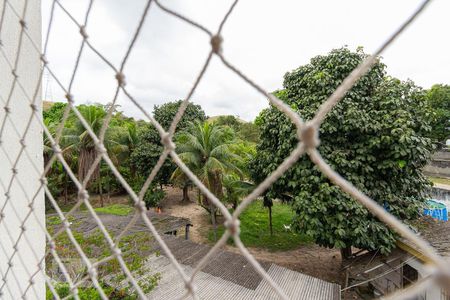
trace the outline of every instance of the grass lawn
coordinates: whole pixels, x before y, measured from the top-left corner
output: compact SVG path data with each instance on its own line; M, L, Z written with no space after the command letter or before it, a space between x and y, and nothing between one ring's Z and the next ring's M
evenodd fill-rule
M289 205L276 202L272 208L273 237L270 234L268 213L268 209L263 206L261 201L255 201L240 215L241 229L240 237L244 245L251 247L262 248L272 251L282 251L294 249L303 244L307 244L313 242L310 238L304 235L285 230L283 225L290 225L294 214ZM212 226L208 233L208 240L214 243L214 236ZM221 224L218 228L218 239L223 234L224 229ZM228 242L232 246L233 242L231 238Z
M132 206L121 204L115 204L111 205L97 208L94 209L96 212L115 215L121 216L125 216L131 213L134 209Z
M450 185L450 179L448 178L433 177L429 177L429 180L433 182L433 183L437 183L442 184Z

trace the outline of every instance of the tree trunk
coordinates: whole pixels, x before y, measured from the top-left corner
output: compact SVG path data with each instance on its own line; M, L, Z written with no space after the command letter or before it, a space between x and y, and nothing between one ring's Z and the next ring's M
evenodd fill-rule
M212 203L210 202L211 217L213 226L214 236L214 241L217 241L217 232L216 215L216 211Z
M183 197L182 202L188 202L190 201L188 191L189 186L187 184L183 186Z
M342 260L349 259L352 255L352 251L351 247L345 247L340 249Z
M100 203L101 207L104 207L104 205L103 193L101 179L99 176L98 181L98 185L100 197Z
M92 166L97 156L95 148L84 148L80 150L78 161L78 177L81 182L83 182L89 170ZM86 188L90 187L91 182L98 178L99 178L100 169L100 165L102 163L98 163L96 167L96 168L86 184Z
M221 181L220 174L216 172L216 173L211 174L210 180L210 189L218 199L222 199L223 197L222 183ZM217 240L217 234L216 213L216 208L210 199L208 199L208 200L210 207L214 231L214 238L216 242Z
M110 184L110 174L109 169L108 167L107 178L107 202L110 203L111 203L110 196L111 192L110 189L111 191Z
M68 202L68 176L66 172L65 171L64 180L64 203L67 204Z
M272 207L270 206L268 207L269 213L269 223L270 231L270 235L273 236L273 232L272 219Z

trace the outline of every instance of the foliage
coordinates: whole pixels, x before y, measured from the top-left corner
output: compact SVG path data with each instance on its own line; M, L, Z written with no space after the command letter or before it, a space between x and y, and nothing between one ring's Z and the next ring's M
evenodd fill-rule
M168 130L179 108L183 101L179 99L178 101L168 102L161 105L155 105L153 112L154 117L161 125L165 130ZM201 122L206 121L206 116L203 110L200 105L196 105L191 102L189 102L183 115L183 116L177 126L177 130L183 130L188 127L190 122L197 120Z
M147 124L125 116L114 107L111 119L105 134L104 144L112 161L126 179L131 182L136 175L136 167L130 161L131 154L136 150L139 134ZM86 129L72 110L62 128L62 134L59 142L64 158L71 169L78 169L78 179L83 180L97 155L94 142ZM59 161L54 161L47 175L50 191L57 201L60 195L64 195L65 202L68 202L70 195L77 192L76 187ZM110 193L121 193L124 189L104 161L101 161L88 183L88 191L102 194L105 189L109 197ZM98 135L110 105L90 104L76 106L96 135ZM54 103L51 108L43 112L44 121L50 132L54 136L62 118L66 103ZM49 138L44 134L44 162L47 163L53 155L53 151ZM45 207L52 208L48 202Z
M159 187L153 182L149 187L145 194L143 198L143 200L145 203L147 210L151 207L159 207L160 202L164 198L166 194L164 190L160 187ZM135 179L132 183L132 187L135 192L138 196L146 180L146 178L139 176L135 178ZM132 201L131 198L130 201Z
M109 299L114 300L133 300L138 299L138 295L130 290L129 288L116 289L104 283L101 283L103 290ZM100 300L102 299L99 293L95 287L82 287L78 289L79 293L78 296L80 300ZM70 287L68 283L59 283L55 285L55 289L60 298L68 297L71 294ZM53 294L47 286L46 295L46 299L49 300L55 299ZM67 299L72 300L76 298L71 297Z
M72 113L69 118L65 128L66 135L71 138L74 149L77 153L78 177L79 181L83 181L96 158L96 153L95 144L92 138L89 134L88 131L78 117ZM95 134L98 134L103 123L106 113L103 107L99 105L79 105L77 108ZM99 177L99 168L97 165L88 182L88 186L92 181Z
M216 117L218 118L213 119L213 121L216 125L223 126L228 126L232 128L235 132L238 132L241 128L241 124L242 126L243 122L234 116L230 115L223 115L221 116Z
M145 265L146 257L152 253L151 244L153 238L146 232L136 232L123 236L118 245L122 252L122 256L127 266L131 272L137 273L141 276L150 272ZM112 252L103 234L99 229L86 233L84 227L85 223L75 218L70 219L73 236L88 257L95 257L101 260L112 255ZM122 288L115 288L112 286L122 286L126 279L123 273L120 265L117 259L113 259L104 262L98 266L99 279L107 275L114 274L109 283L103 282L99 282L109 299L138 299L137 295L134 290L130 286ZM87 275L87 268L83 265L80 267L76 262L76 257L79 257L78 252L68 235L64 232L55 238L55 246L58 253L62 260L75 260L73 264L65 264L69 273L73 273L80 278ZM155 288L161 278L161 274L158 273L143 277L137 282L146 294ZM89 286L79 287L80 299L100 299L97 291L93 288ZM46 259L46 266L47 274L55 280L61 277L60 270L54 268L55 264L52 261L53 257L49 255ZM57 216L47 218L47 228L50 234L59 228L61 223L58 221ZM70 294L65 283L55 283L56 290L60 297L64 297ZM47 289L47 299L53 299L53 295L49 289Z
M250 122L246 122L237 118L237 117L230 115L225 115L223 116L219 116L211 120L217 125L231 127L239 138L246 142L257 143L259 139L259 131L258 126L254 123Z
M139 176L147 177L159 159L164 149L160 142L160 137L156 129L151 124L147 124L138 135L138 142L135 150L131 156L131 163L136 169ZM181 100L178 101L165 103L159 106L155 106L153 113L154 117L161 125L164 129L168 129L182 102ZM177 132L186 130L190 123L196 121L196 120L201 122L206 119L205 113L200 106L189 102L184 114L177 126ZM167 159L159 171L155 181L161 184L169 184L170 178L176 167L174 163L169 159Z
M94 209L96 212L114 215L123 216L129 215L134 209L135 208L128 206L130 205L118 204L112 204L112 205L96 208Z
M435 141L442 144L445 144L446 140L450 138L450 85L437 84L432 86L430 90L428 90L426 95L427 99L429 105L433 111L434 116L433 120L431 124L432 129L430 133L430 137Z
M247 142L239 139L235 139L235 140L230 146L230 151L236 154L240 158L234 162L238 168L241 172L240 176L241 180L243 176L247 178L250 176L249 163L253 160L256 153L256 144L251 142Z
M232 204L234 210L236 209L238 204L242 198L248 194L253 190L254 186L253 184L247 181L243 181L236 173L226 174L223 177L224 197L223 202Z
M48 123L58 123L62 120L63 116L63 114L68 104L60 102L56 102L48 109L43 111L43 119L48 121Z
M254 123L250 122L246 122L241 124L240 129L237 133L240 138L241 139L248 142L254 143L258 143L259 141L259 134L260 134L258 126Z
M223 186L222 177L227 173L231 173L242 174L237 165L242 158L233 152L231 146L234 140L234 131L229 127L219 126L213 123L201 123L197 121L191 127L188 131L180 133L177 137L177 152L183 161L197 176L219 199L223 197ZM209 199L202 198L199 204L210 212L212 208ZM176 181L178 177L185 175L178 167L172 176Z
M132 300L139 299L138 294L132 289L131 285L127 287L119 288L115 288L108 284L100 280L100 285L103 291L110 300ZM93 287L78 287L78 296L80 300L101 300L102 298L96 288L92 286ZM137 283L141 288L144 293L148 293L153 290L156 286L161 277L159 273L154 276L144 279L139 280ZM69 283L58 283L54 285L54 287L56 292L60 298L68 297L71 293ZM55 299L53 294L47 286L46 293L46 299L49 300ZM76 298L70 297L66 299L72 300Z
M271 251L285 251L294 249L303 244L309 244L312 240L307 236L301 233L296 233L286 229L283 225L290 226L294 213L288 205L275 201L272 208L273 212L273 236L270 235L269 228L269 221L267 217L267 211L262 204L262 201L255 201L247 207L240 216L240 237L245 246L250 247L262 248ZM208 239L214 242L212 229L208 233ZM218 231L221 236L224 231L223 226L220 226ZM227 243L234 244L231 238Z
M430 129L424 92L410 81L402 82L386 75L384 65L378 60L368 73L362 77L328 115L320 129L320 145L318 149L330 166L366 194L385 207L394 215L402 220L416 218L425 199L425 191L429 183L421 171L429 158L432 147L430 139L425 137ZM292 207L295 211L294 224L297 231L313 237L317 244L329 247L344 248L352 246L373 250L378 249L383 253L389 252L395 244L395 235L385 224L373 216L360 204L344 193L329 181L307 157L304 156L273 185L270 193L272 198L293 198ZM352 53L347 47L331 51L328 55L315 57L306 65L286 74L284 78L284 90L276 92L277 96L298 112L306 120L311 119L319 107L344 79L367 56L359 49ZM297 144L294 127L284 114L272 107L263 111L257 119L261 132L261 140L257 147L257 154L251 164L251 168L255 182L260 182L280 165Z
M166 195L165 191L161 188L154 185L150 187L149 191L145 194L144 199L147 209L151 207L159 207L160 205L161 200L164 199L165 195Z
M60 217L58 216L49 216L46 218L46 222L47 226L52 226L62 224L62 221ZM74 221L74 217L71 215L69 215L67 219L68 219L69 223L70 222Z
M139 135L137 145L130 158L132 166L135 168L137 176L148 177L151 171L158 161L164 149L160 142L160 137L153 125L147 124ZM175 168L174 164L167 158L163 165L157 174L155 181L161 184L169 184L170 177Z

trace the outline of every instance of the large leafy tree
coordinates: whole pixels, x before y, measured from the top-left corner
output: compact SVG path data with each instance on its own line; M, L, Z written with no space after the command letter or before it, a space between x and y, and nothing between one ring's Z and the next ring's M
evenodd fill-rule
M411 82L404 82L386 75L385 66L379 61L365 74L328 115L320 129L320 145L318 149L330 166L397 217L403 220L416 218L425 199L425 192L428 182L422 171L432 149L431 139L425 137L430 128L425 93ZM395 234L382 222L373 216L360 204L331 183L307 157L303 157L273 185L269 197L292 200L292 206L296 213L294 224L296 229L313 237L321 246L343 248L343 256L348 255L351 246L372 250L378 249L383 253L389 252L395 244ZM328 55L314 57L310 63L288 73L284 77L283 90L277 92L278 96L307 120L311 119L319 107L344 79L367 56L359 48L355 53L346 48L331 51ZM255 181L259 182L271 173L297 145L295 128L285 115L272 107L263 111L257 119L261 134L256 156L250 165Z
M182 100L177 100L179 101L168 102L161 105L155 105L153 112L154 117L161 125L165 130L168 130L175 116L178 111L181 104L182 104ZM190 122L197 120L201 122L205 121L206 117L205 113L200 105L193 104L192 102L189 102L182 117L177 126L177 130L183 130L188 127Z
M147 177L150 173L152 169L156 164L164 149L160 142L161 138L155 128L151 124L147 124L141 131L137 133L138 138L138 142L131 156L131 161L132 167L136 169L139 176L143 177ZM181 100L163 104L154 108L153 114L156 120L161 124L164 129L168 130L182 102ZM190 123L197 121L202 122L207 119L205 113L199 105L189 103L177 127L177 133L186 129ZM156 181L161 184L165 184L169 183L172 174L176 167L168 158L157 175ZM189 185L189 181L180 181L176 182L184 188L184 200L187 200L187 189Z
M238 132L240 130L241 126L244 122L240 120L236 117L232 115L222 115L215 118L212 118L214 123L221 126L228 126L232 128L235 132Z
M431 124L432 128L430 135L432 139L440 145L444 145L447 139L450 139L450 85L437 84L432 86L430 90L429 89L427 93L427 97L428 103L433 111L433 120Z

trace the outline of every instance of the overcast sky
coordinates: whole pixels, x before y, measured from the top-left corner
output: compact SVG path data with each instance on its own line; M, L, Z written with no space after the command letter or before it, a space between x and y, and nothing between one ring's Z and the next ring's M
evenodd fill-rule
M282 88L283 74L306 63L312 57L346 45L352 50L362 45L367 53L373 52L400 23L411 14L421 1L405 0L344 0L340 1L330 0L301 1L295 0L240 0L223 31L223 50L226 57L252 79L269 91ZM157 104L185 98L204 62L210 47L208 36L200 31L161 11L156 5L152 5L142 32L125 68L127 87L133 96L149 111ZM436 83L450 83L450 1L435 0L418 19L383 55L389 74L402 79L410 78L422 87L427 88ZM253 120L260 110L268 106L267 100L235 75L214 58L193 98L194 102L201 105L209 116L224 114L236 115L246 120ZM91 43L116 66L120 64L147 0L95 0L87 28ZM106 103L112 100L116 82L113 71L92 51L87 48L83 54L72 92L77 103L95 102ZM47 56L51 67L64 85L68 85L81 40L78 29L60 9L56 8L54 21L51 31ZM170 7L200 23L214 32L232 1L206 0L172 0L163 2ZM81 24L88 5L87 0L60 0ZM49 101L64 101L64 93L52 78L43 83L43 92ZM121 95L118 99L122 109L128 116L143 117L131 102ZM43 0L42 7L44 39L49 17L51 0Z

